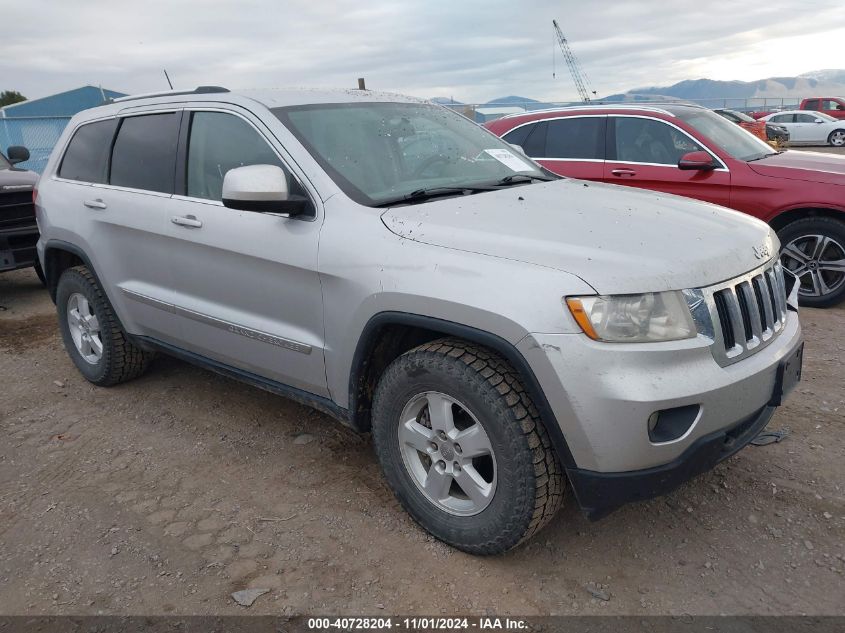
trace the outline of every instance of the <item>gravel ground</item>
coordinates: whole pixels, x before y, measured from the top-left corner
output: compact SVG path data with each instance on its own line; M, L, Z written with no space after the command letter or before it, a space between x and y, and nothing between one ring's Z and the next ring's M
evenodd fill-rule
M665 498L624 508L598 523L587 522L570 497L555 521L524 547L499 558L473 558L432 540L406 516L382 482L369 437L359 436L316 411L169 358L159 358L143 378L111 389L94 388L74 369L58 337L54 307L31 270L0 275L0 458L0 614L486 614L845 614L845 392L842 363L845 352L845 306L823 311L806 309L800 314L807 342L804 379L768 428L790 430L783 443L749 448ZM248 610L232 601L230 593L247 588L269 589Z

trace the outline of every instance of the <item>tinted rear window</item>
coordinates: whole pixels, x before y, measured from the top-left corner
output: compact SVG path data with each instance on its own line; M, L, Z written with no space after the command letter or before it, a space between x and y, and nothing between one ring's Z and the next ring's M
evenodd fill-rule
M109 153L118 121L113 119L83 125L77 130L70 142L61 164L58 175L63 178L80 181L100 184L106 181Z
M526 124L512 130L501 137L509 143L522 146L526 139L535 126L531 124Z
M548 124L545 120L525 127L531 128L528 134L521 145L526 154L531 157L541 157L545 156L546 137L546 131Z
M110 184L118 186L173 194L176 153L180 115L176 113L166 113L128 117L123 120L115 140L111 163Z
M549 158L588 159L603 159L603 135L606 117L574 117L549 121L546 137L545 156Z

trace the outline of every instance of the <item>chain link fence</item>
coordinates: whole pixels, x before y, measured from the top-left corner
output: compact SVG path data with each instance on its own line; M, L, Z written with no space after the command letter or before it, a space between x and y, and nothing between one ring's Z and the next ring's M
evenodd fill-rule
M44 169L51 152L71 117L12 117L6 118L0 117L0 150L5 154L10 146L20 145L26 147L30 152L30 160L16 165L20 168L32 170L40 174Z

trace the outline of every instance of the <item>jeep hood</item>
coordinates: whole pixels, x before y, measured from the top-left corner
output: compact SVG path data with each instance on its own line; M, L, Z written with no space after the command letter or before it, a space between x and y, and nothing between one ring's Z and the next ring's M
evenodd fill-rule
M540 265L575 274L603 294L634 293L703 287L732 278L759 266L778 251L777 239L766 224L746 215L714 205L675 196L571 179L562 180L391 208L383 213L383 223L396 235L418 242Z
M0 169L0 193L4 193L20 191L30 191L36 183L38 176L36 173L25 170L12 168L10 169Z
M748 166L755 172L764 176L828 184L845 185L845 156L819 152L801 151L787 151L755 161L747 162Z

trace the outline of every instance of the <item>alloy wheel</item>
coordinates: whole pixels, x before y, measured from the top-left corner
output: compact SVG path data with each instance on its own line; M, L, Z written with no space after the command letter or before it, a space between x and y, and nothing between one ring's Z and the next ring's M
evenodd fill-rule
M801 236L791 241L782 248L781 260L785 268L800 279L799 294L806 297L820 297L837 291L845 282L845 247L836 240L825 235L812 234Z
M71 337L78 352L85 361L91 364L96 364L102 359L103 351L103 344L101 336L99 321L88 299L80 293L72 293L68 299L67 308L67 319Z
M483 427L465 405L448 395L438 392L425 392L415 396L404 407L398 429L398 439L405 468L418 488L428 500L440 509L454 515L469 516L482 512L492 501L496 488L497 475L495 458L490 440Z

